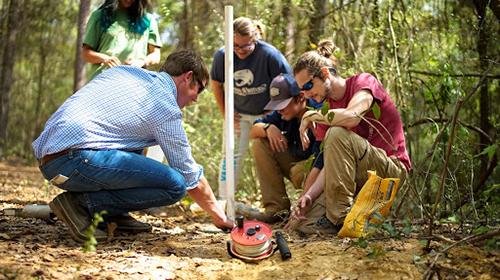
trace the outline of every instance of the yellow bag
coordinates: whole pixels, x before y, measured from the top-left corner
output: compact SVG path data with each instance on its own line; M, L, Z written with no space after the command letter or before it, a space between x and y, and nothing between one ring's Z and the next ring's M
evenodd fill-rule
M388 216L397 191L400 179L398 178L382 178L376 175L376 171L368 171L368 179L360 191L350 211L346 217L342 229L338 232L338 237L350 237L355 238L367 235L370 226L374 224L380 224Z

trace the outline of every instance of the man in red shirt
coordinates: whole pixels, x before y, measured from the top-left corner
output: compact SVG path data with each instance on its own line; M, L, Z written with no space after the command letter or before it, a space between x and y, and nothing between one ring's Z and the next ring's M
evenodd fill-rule
M387 92L378 80L370 74L363 73L345 79L339 76L332 60L333 41L326 40L319 43L318 49L304 53L298 60L294 68L294 74L298 85L308 98L312 98L317 102L328 102L329 110L324 114L317 111L308 111L303 115L300 130L303 147L307 147L309 143L307 129L317 124L317 131L325 133L324 148L324 167L317 180L309 190L300 197L294 217L307 220L299 230L305 233L318 232L336 233L341 227L345 217L353 203L355 197L368 178L367 170L375 170L378 176L405 179L407 173L412 167L406 148L403 127L400 115Z

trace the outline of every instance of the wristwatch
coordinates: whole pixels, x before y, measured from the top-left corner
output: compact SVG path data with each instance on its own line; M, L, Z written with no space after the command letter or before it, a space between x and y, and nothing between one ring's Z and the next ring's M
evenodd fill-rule
M265 123L263 127L264 131L266 132L268 128L269 128L271 124L269 123Z

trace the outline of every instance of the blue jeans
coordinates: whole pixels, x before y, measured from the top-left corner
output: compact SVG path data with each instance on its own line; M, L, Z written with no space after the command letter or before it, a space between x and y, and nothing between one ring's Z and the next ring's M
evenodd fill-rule
M118 150L73 150L67 154L46 163L40 169L44 177L49 180L60 174L69 177L67 181L57 186L65 191L82 193L91 214L106 210L108 215L112 216L149 208L170 205L182 199L186 193L186 184L183 176L173 168L135 152Z

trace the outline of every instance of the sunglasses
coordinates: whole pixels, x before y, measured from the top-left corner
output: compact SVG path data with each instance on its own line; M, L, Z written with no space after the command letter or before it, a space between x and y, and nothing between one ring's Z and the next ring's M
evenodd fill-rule
M314 85L313 82L313 78L311 78L308 82L304 83L304 84L300 90L303 91L307 91L312 89Z
M203 83L198 79L196 79L196 80L198 84L198 91L197 93L198 95L202 93L205 89L205 85L203 85Z
M303 91L307 91L312 89L314 85L313 82L314 77L317 77L317 74L318 73L314 74L312 78L302 86L301 90ZM329 72L334 75L336 75L336 69L333 67L328 67ZM318 72L320 71L319 69Z

